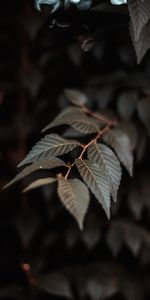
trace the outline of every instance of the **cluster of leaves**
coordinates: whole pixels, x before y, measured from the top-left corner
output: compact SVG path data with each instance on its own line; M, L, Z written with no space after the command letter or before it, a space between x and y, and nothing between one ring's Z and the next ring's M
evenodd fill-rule
M120 161L132 176L133 162L132 149L129 138L125 132L121 130L116 122L104 116L91 111L85 104L87 100L86 96L80 92L75 90L66 90L66 94L71 103L78 107L71 106L67 108L56 117L54 121L47 126L43 131L62 125L66 124L72 127L79 140L67 139L57 134L48 134L37 143L25 158L18 166L21 167L30 163L30 165L23 169L6 187L23 178L33 172L42 169L51 169L61 167L68 170L58 174L54 177L43 178L32 182L24 191L28 191L34 188L58 181L58 195L64 205L77 220L81 229L83 226L83 221L90 201L89 190L92 192L102 206L108 218L110 218L110 200L111 196L116 201L121 178L121 172ZM76 148L81 149L78 156L74 153L72 157L70 156L71 162L58 158L74 150ZM84 183L78 178L69 178L74 167L76 167ZM88 140L85 144L80 142L81 139L88 135ZM66 130L64 135L67 135Z
M110 0L111 4L116 5L127 4L130 17L130 27L129 25L131 38L134 46L137 58L137 63L140 63L148 50L150 49L150 37L149 39L150 33L150 4L149 0ZM65 3L66 8L70 3L77 5L79 9L87 9L91 8L92 1L90 0L80 0L66 0ZM40 9L40 5L42 4L46 4L53 5L53 7L52 12L59 8L61 6L62 2L59 0L36 0L36 6L39 11ZM99 10L101 6L104 3L100 3L98 6L98 10Z
M13 0L6 10L6 25L2 27L2 32L6 29L5 34L6 48L10 50L7 57L1 52L2 71L4 62L7 61L1 80L1 91L6 91L1 101L1 122L7 126L1 126L0 135L1 151L0 155L1 187L14 174L16 165L25 155L27 150L38 138L40 128L64 109L67 102L61 91L66 87L82 87L88 98L88 106L103 115L108 114L110 110L119 115L119 128L125 131L130 138L132 147L135 151L134 177L123 176L117 203L111 202L111 222L108 222L104 214L100 215L99 202L91 201L84 224L84 230L80 231L68 213L58 200L54 185L45 185L31 193L21 194L19 188L22 183L10 190L2 192L0 204L1 221L1 271L4 280L0 290L0 298L4 299L69 299L111 299L142 300L149 299L150 291L149 283L150 245L149 222L150 211L149 198L150 192L149 175L149 152L148 139L145 128L148 132L150 119L149 82L149 54L143 64L137 68L131 47L128 43L127 17L122 14L115 14L119 7L108 6L113 10L111 14L102 11L98 13L93 12L80 12L74 11L74 18L76 22L76 29L80 28L82 34L82 25L87 23L85 17L88 13L88 25L101 31L93 48L87 53L83 53L74 41L70 44L69 30L54 26L54 30L48 30L47 19L36 13L30 0ZM68 161L72 162L79 154L81 148L76 148L61 157L66 164L58 169L37 171L28 176L31 181L36 177L51 176L61 172L65 175L68 170ZM97 133L85 134L64 125L53 130L67 139L77 139L81 144L86 143L94 137ZM62 45L57 34L59 30L61 37L65 33L69 42ZM71 178L80 178L75 165L70 174ZM47 39L53 47L45 47L45 28L47 28ZM23 56L21 61L17 59L15 64L16 51ZM143 109L143 118L138 109L142 104L147 103ZM22 280L22 272L15 273L21 266L21 269L27 276ZM19 14L18 5L28 8ZM59 53L59 57L51 52L52 48ZM15 94L10 93L10 88L18 90ZM23 184L28 185L28 178L24 178ZM56 18L57 24L61 23L62 18ZM8 64L10 77L6 78ZM24 36L22 25L28 37ZM128 7L120 7L120 12ZM56 15L48 16L48 21ZM79 20L80 13L82 17L82 24ZM15 34L18 27L19 36ZM104 141L100 140L103 145L107 145ZM27 279L29 285L24 285ZM110 128L117 129L117 125ZM7 7L5 0L3 6ZM94 23L97 17L98 23ZM8 19L8 9L10 14ZM100 22L105 19L104 23Z

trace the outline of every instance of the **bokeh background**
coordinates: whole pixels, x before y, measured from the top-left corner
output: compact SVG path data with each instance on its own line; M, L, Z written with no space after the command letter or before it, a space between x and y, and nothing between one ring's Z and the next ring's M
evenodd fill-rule
M129 19L126 7L112 7L104 1L102 6L96 10L86 11L80 11L73 7L50 14L50 7L43 7L42 13L37 12L32 0L5 0L0 3L0 184L1 190L0 195L0 299L84 299L99 300L103 299L120 300L149 300L150 296L150 178L149 138L144 126L139 120L132 104L137 94L150 96L150 54L147 54L140 66L136 65L136 59L129 35ZM124 121L133 121L137 128L132 134L132 139L138 140L135 152L134 175L131 179L125 171L122 180L117 203L112 204L112 218L108 222L99 204L93 199L86 217L84 230L80 232L75 221L66 211L57 197L55 187L44 187L25 194L21 190L30 179L25 179L7 190L1 188L17 173L17 165L41 136L41 129L57 115L67 104L63 94L63 89L70 87L84 90L90 99L89 104L98 110L110 109L121 116Z

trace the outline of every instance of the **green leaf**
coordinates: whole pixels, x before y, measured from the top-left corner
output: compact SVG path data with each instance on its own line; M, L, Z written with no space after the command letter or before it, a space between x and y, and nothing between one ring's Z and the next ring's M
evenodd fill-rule
M138 40L142 31L144 27L147 23L150 18L150 1L148 0L128 0L128 7L131 18L132 24L133 22L133 27L134 31L135 41L139 41Z
M69 101L70 102L75 105L77 106L81 106L85 104L87 102L87 98L85 94L84 94L78 90L67 89L64 91L66 96Z
M148 132L149 136L150 134L150 99L148 98L145 98L141 99L138 103L138 104L137 108L139 116L142 122L146 128Z
M105 145L101 144L92 144L94 145L90 145L88 149L88 159L96 163L101 167L107 178L110 190L112 196L114 201L116 201L118 189L120 184L121 176L121 168L118 159L112 150Z
M121 118L125 120L129 120L132 116L134 112L136 107L137 97L137 93L134 91L128 91L123 93L119 96L117 104L118 112L120 114Z
M127 135L130 141L131 148L132 152L135 148L136 149L138 138L138 134L136 125L134 123L130 122L129 122L124 121L120 123L119 126L119 127L121 130L122 131Z
M46 185L50 184L56 181L56 179L54 178L41 178L43 179L39 179L28 185L23 191L24 192L26 192L33 189Z
M78 179L69 179L67 180L63 177L58 180L58 194L60 199L68 211L74 216L78 223L81 230L83 227L83 223L85 215L86 212L89 204L90 199L89 192L86 186L83 182Z
M40 160L42 159L43 160L49 159L52 157L60 156L68 152L81 145L78 141L69 139L66 139L56 134L49 134L51 135L47 135L36 144L25 158L18 166L19 167L23 166L25 164Z
M103 140L109 145L113 148L117 155L120 161L124 166L127 170L132 177L133 169L133 155L131 150L131 146L129 138L124 132L118 129L112 129L103 136Z
M56 157L52 157L51 159L42 160L42 159L33 163L22 170L19 174L15 176L13 180L12 180L7 184L4 187L4 189L7 188L13 184L27 176L36 171L44 169L50 169L58 167L64 166L66 165L64 161Z
M88 160L84 160L76 159L76 165L80 174L84 181L87 185L91 191L95 196L102 206L108 218L110 218L110 194L109 187L106 175L105 174L103 169L98 165Z
M55 299L55 296L62 298L63 297L66 299L72 299L72 295L69 281L62 272L51 272L53 273L49 273L38 276L38 284L37 288L51 295L52 296L53 294Z
M137 59L137 63L140 64L140 63L149 49L150 49L150 19L147 24L146 24L141 32L141 33L137 41L135 39L133 28L132 22L130 25L130 32L131 38L136 54Z
M98 121L91 117L89 117L78 108L77 108L72 107L67 109L54 119L54 121L44 128L43 131L50 129L57 126L64 125L69 125L79 132L87 134L93 133L99 131L100 127L103 125L102 122Z

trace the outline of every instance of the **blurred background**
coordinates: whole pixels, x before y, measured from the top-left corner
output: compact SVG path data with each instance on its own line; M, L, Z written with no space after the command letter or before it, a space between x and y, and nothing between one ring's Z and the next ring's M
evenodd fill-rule
M108 1L102 1L101 7L95 2L92 9L87 11L80 11L75 7L71 6L68 10L62 9L50 15L51 6L44 6L41 13L37 12L34 5L34 1L28 0L1 1L0 13L0 189L0 299L84 299L99 300L103 299L120 300L150 300L150 174L149 141L148 134L150 130L150 106L146 106L144 118L139 112L137 102L143 98L149 101L150 93L150 53L146 55L140 66L137 66L134 50L130 40L128 11L126 6L116 7L109 5ZM7 190L2 190L3 186L17 174L17 165L41 136L41 129L51 121L67 104L63 94L64 88L75 88L83 90L89 96L89 104L97 110L105 111L110 110L119 116L129 129L135 150L134 177L130 178L124 170L117 203L112 204L112 216L110 221L107 220L101 208L94 199L86 216L84 229L81 233L75 221L66 211L57 197L55 187L45 187L23 194L22 189L29 179L25 179Z

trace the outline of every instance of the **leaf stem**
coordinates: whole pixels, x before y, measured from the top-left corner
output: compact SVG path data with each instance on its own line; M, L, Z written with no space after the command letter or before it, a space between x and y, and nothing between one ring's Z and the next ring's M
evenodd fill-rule
M72 169L72 168L75 164L75 162L71 164L68 168L67 172L65 176L66 181L68 177Z
M82 145L83 150L82 151L79 157L77 158L81 160L83 159L83 156L87 149L90 145L96 143L98 139L110 129L110 126L112 126L112 124L110 125L107 124L103 129L99 131L97 135L96 135L94 139L93 139L88 143L86 145ZM75 164L75 162L70 165L68 165L68 169L66 175L65 174L65 179L67 180L70 173L72 169L72 168Z
M117 125L117 121L115 120L111 120L104 116L98 113L96 113L92 111L87 107L83 105L81 107L82 111L90 115L91 116L92 116L98 120L99 120L105 123L110 126L114 125L115 126Z
M110 129L110 125L106 125L103 129L99 131L95 138L91 140L88 144L85 145L79 157L80 160L82 160L84 154L87 149L91 144L96 143L99 138Z

